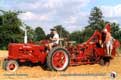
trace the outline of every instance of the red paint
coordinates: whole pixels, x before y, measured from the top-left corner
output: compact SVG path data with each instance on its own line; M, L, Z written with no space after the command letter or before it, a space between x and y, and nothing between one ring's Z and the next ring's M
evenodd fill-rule
M69 52L70 58L70 65L75 65L86 64L97 63L99 62L101 57L105 57L106 53L105 49L107 48L98 46L99 41L102 40L102 33L96 30L92 36L85 42L81 44L77 44L76 46L66 46L66 48ZM49 41L45 40L40 41L41 45L31 44L27 43L29 44L19 43L10 43L8 49L9 49L9 53L8 58L9 59L19 60L21 62L30 61L34 63L38 62L42 62L40 63L44 64L46 60L47 54L45 50L45 48ZM64 55L63 52L59 51L61 52L55 52L58 53L54 55L53 58L53 65L57 67L62 67L65 61L66 60ZM114 47L113 48L112 55L115 55L116 53L116 47L121 45L120 44L117 39L113 45ZM106 25L106 27L110 32L110 25ZM62 58L64 59L61 59Z
M8 59L14 59L22 61L20 62L28 61L26 60L33 62L34 63L39 62L44 63L46 58L47 54L45 51L45 47L43 46L32 44L28 44L16 43L12 43L10 44L9 45L9 54Z
M55 52L55 53L53 57L52 62L52 63L55 67L62 68L65 62L65 58L66 60L64 53L62 51L59 51Z
M15 66L15 64L10 64L9 67L10 70L14 70Z

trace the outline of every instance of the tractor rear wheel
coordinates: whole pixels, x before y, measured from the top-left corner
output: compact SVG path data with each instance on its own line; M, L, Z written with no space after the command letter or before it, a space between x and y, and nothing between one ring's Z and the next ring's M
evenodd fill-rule
M57 47L53 48L48 54L47 59L47 64L49 69L51 70L58 71L62 71L66 70L69 65L70 61L69 56L69 52L65 49L61 47Z
M3 65L3 69L9 71L16 71L18 69L18 65L19 66L17 61L15 60L4 60Z

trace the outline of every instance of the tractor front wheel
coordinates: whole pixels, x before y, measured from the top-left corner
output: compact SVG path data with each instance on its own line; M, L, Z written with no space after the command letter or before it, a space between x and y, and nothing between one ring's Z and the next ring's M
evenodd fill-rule
M16 71L18 69L18 65L19 66L17 61L15 60L4 60L3 65L3 69L9 71Z
M48 53L47 60L47 64L50 70L59 71L61 71L66 70L69 65L70 61L69 56L69 52L65 49L60 47L56 47L54 48Z

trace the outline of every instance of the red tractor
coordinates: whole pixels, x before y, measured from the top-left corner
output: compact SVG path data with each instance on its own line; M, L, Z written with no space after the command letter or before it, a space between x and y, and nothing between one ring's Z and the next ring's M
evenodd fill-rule
M37 45L32 43L27 43L25 39L25 43L10 43L8 47L8 52L9 50L8 56L4 61L3 68L6 70L10 71L14 71L18 69L19 63L23 63L29 61L33 63L41 63L43 65L47 65L47 67L51 70L57 71L61 71L66 70L69 65L75 65L88 64L99 63L104 64L106 60L109 61L110 59L110 58L106 56L106 52L105 47L101 47L100 45L100 41L101 39L103 44L103 37L102 33L96 30L95 32L89 40L81 44L73 45L70 44L72 43L67 43L69 44L63 47L59 47L58 45L54 47L53 48L53 49L48 52L47 53L47 49L46 44L48 44L48 41L46 40L41 41L41 45ZM116 47L118 47L114 44L118 42L116 39L113 45L112 55L115 56L116 52Z

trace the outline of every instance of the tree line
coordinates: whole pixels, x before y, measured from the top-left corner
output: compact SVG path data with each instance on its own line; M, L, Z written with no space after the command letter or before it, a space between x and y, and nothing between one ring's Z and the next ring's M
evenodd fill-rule
M77 43L81 43L85 41L93 34L95 30L99 30L100 31L104 28L105 24L110 23L111 25L111 33L113 37L121 41L121 33L120 29L119 24L115 23L116 22L112 23L108 21L105 21L103 15L102 11L97 7L94 7L90 12L90 14L88 24L86 27L85 25L83 30L81 30L81 29L77 31L71 32L71 33L65 29L62 25L60 25L52 26L56 28L58 33L59 33L60 37L65 38L67 38L69 40L76 41ZM6 11L0 10L0 49L7 49L8 44L11 43L15 43L13 42L19 43L23 42L24 34L23 23L18 17L18 15L22 13L21 11ZM28 38L29 40L33 40L34 42L42 40L46 38L46 35L43 29L40 27L39 26L34 29L31 26L25 25L28 33Z

